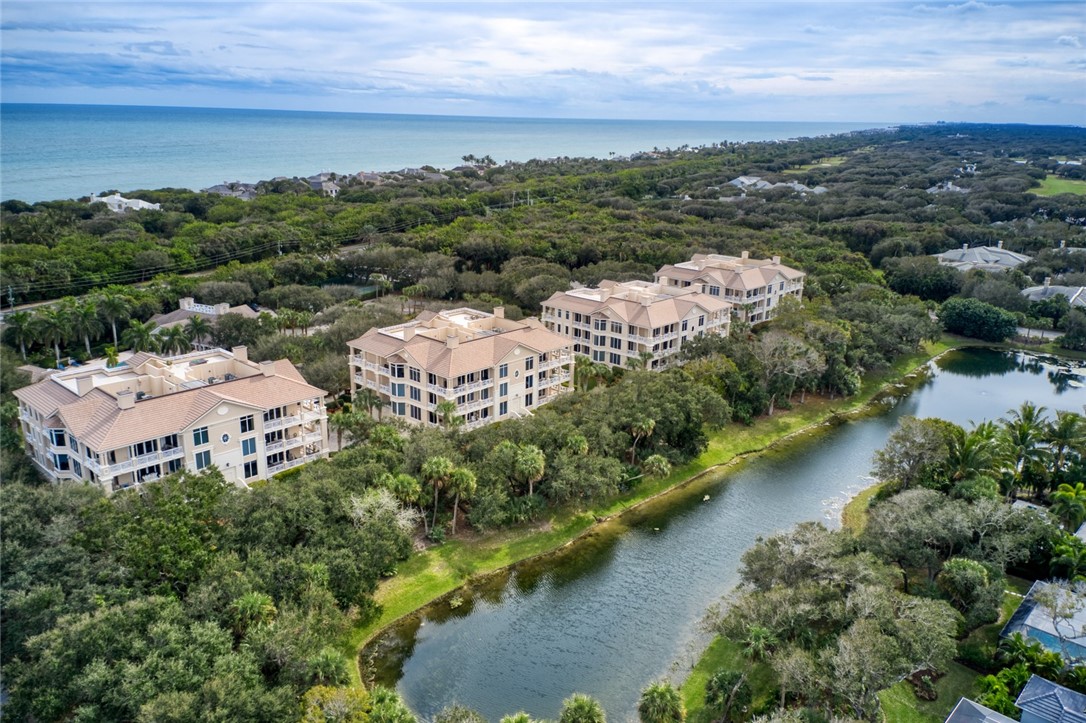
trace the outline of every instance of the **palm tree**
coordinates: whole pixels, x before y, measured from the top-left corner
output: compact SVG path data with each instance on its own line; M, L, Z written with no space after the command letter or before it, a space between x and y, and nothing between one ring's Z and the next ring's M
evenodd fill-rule
M458 415L454 416L458 406L454 400L445 399L438 403L435 408L436 414L440 417L442 425L447 428L459 426L464 423L464 418Z
M1068 534L1059 542L1054 545L1052 558L1050 562L1050 573L1071 581L1086 578L1086 545L1074 535Z
M336 449L343 449L342 441L343 433L352 426L348 416L351 413L341 410L328 415L327 421L329 428L337 434L337 444Z
M273 600L269 595L261 592L247 592L230 604L230 614L233 621L234 631L239 638L244 636L251 629L265 625L271 622L277 614L277 610Z
M1048 425L1045 431L1045 435L1053 460L1053 471L1057 474L1061 474L1068 462L1068 453L1076 449L1083 450L1086 445L1086 417L1070 412L1058 411L1056 415L1056 420Z
M161 333L159 339L160 346L163 352L168 353L179 354L191 351L192 347L192 343L185 328L179 324L164 329Z
M747 656L756 661L763 660L773 649L778 643L776 635L769 629L763 626L755 625L750 625L747 630L747 638L743 641L744 651Z
M119 362L118 352L116 346L106 346L104 350L105 354L106 366L108 368L112 368L117 366Z
M592 697L579 693L575 693L570 697L564 700L559 719L559 723L606 723L606 715L601 705Z
M314 318L314 312L306 310L295 311L295 318L299 327L301 327L303 336L308 336L308 329Z
M186 327L186 332L190 341L195 345L200 344L211 334L212 326L208 319L199 315L194 315L188 319Z
M655 420L648 418L640 418L631 424L630 432L633 439L633 443L630 449L630 465L635 464L636 456L636 448L640 440L648 437L653 434L655 427Z
M642 723L681 723L685 720L686 712L684 704L678 690L668 681L653 682L642 691L638 705L638 714Z
M135 319L131 319L128 326L122 334L122 343L130 348L133 352L150 351L155 349L156 345L156 341L154 331L157 327L153 322L140 322Z
M534 494L534 483L543 478L545 471L545 456L541 449L532 444L524 444L518 446L514 459L514 475L521 484L527 484L529 497Z
M54 347L55 352L56 366L60 368L60 345L66 342L69 337L70 328L69 321L62 307L58 305L52 305L39 308L35 315L35 325L37 338L43 343Z
M439 491L447 484L454 470L454 465L447 457L439 456L428 459L422 466L421 471L422 480L433 488L434 496L433 517L430 528L431 532L436 524Z
M1013 493L1021 484L1024 476L1031 467L1042 464L1048 452L1042 446L1046 424L1043 416L1046 408L1036 406L1029 402L1025 402L1016 410L1011 410L1009 418L1000 419L1003 425L1003 443L1007 459L1011 465L1011 473L1014 486Z
M477 486L475 474L469 469L461 467L454 469L449 478L448 485L450 490L454 492L455 496L453 507L452 527L451 531L454 536L456 534L457 516L461 496L469 498L474 494Z
M103 329L95 304L88 300L80 302L73 298L65 299L66 305L66 311L73 334L83 339L88 357L91 353L90 337L99 335Z
M651 477L665 477L671 473L671 464L663 455L657 454L653 454L646 458L642 464L642 471L644 475Z
M1086 521L1086 484L1079 482L1072 487L1069 483L1060 484L1056 491L1052 494L1052 503L1049 510L1060 519L1066 530L1073 533Z
M368 413L372 415L373 410L376 408L378 421L380 422L383 408L382 400L379 393L374 389L368 387L364 387L357 390L354 395L354 401L355 405L366 407Z
M28 342L33 342L35 338L34 329L34 318L29 311L17 311L8 315L4 321L4 325L9 329L9 334L12 341L19 346L20 352L24 362L27 357L26 346Z
M128 320L130 313L130 299L115 289L105 289L96 296L96 304L99 312L109 323L112 329L113 341L115 347L119 342L117 327L117 322Z
M999 449L997 441L997 429L991 421L985 421L968 432L958 427L953 428L948 445L948 472L956 482L970 476L995 470L999 462Z

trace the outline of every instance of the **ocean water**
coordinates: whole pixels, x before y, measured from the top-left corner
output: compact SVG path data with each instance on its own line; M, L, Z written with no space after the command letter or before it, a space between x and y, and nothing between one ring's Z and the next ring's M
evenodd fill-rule
M4 104L0 106L0 200L18 199L30 202L87 196L111 189L123 191L169 187L201 189L226 181L254 182L280 176L306 176L321 172L385 171L428 165L447 169L461 164L462 155L490 156L500 163L562 156L603 158L659 148L817 136L890 125L886 123L576 120L468 117L160 107Z

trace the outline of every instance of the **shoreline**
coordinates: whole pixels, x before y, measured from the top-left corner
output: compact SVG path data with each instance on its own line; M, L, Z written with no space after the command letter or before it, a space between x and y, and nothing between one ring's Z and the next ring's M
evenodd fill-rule
M791 421L801 423L796 429L770 430L770 437L762 443L733 453L721 460L698 464L699 459L711 454L713 442L720 440L720 433L711 436L708 448L697 458L647 490L626 500L619 498L605 504L602 509L571 513L565 524L571 527L556 543L521 556L515 556L496 566L467 572L450 587L440 586L437 591L406 610L379 616L369 624L356 627L344 642L344 652L353 656L352 683L363 686L362 651L389 628L441 599L454 594L464 586L500 573L517 564L553 555L597 531L599 527L643 506L687 487L711 474L718 473L825 426L840 424L857 415L872 411L873 405L890 389L917 375L920 370L949 352L967 346L982 346L954 340L941 340L926 347L924 351L905 358L881 378L872 382L872 388L864 390L851 399L825 400L826 409L817 410L814 420L803 420L802 408L774 417L761 418L751 429L773 423L788 425L788 416L795 413ZM526 544L547 534L546 527L513 532L511 542ZM378 587L375 597L379 604L381 591L393 585L395 577ZM417 554L416 560L420 560L438 545ZM427 566L416 574L421 576L431 571ZM500 538L512 534L506 531L493 536ZM581 527L577 521L585 517L589 520ZM389 593L391 603L397 599L397 594ZM678 474L678 479L668 482Z

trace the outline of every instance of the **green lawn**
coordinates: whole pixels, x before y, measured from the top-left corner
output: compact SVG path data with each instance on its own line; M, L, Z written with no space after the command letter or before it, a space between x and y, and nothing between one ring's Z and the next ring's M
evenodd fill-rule
M666 478L644 481L633 490L587 511L558 510L549 518L532 525L479 536L467 536L414 554L399 566L395 575L380 584L374 598L381 611L376 618L356 626L340 643L340 650L353 661L361 647L387 625L466 583L472 577L489 573L520 561L558 549L586 532L597 518L610 518L703 474L823 423L837 415L861 410L889 382L899 379L934 356L958 345L953 340L942 340L900 360L882 373L869 375L859 394L846 400L809 399L807 403L759 420L749 427L732 424L711 435L707 450L694 461L677 468ZM360 683L359 666L352 664L350 668L355 684Z
M910 683L903 681L880 693L879 697L883 708L884 719L889 723L942 723L957 703L961 697L973 697L976 693L975 686L977 675L974 671L957 663L952 663L945 675L936 682L937 698L933 701L923 701L917 698Z
M873 499L880 489L881 485L873 485L853 497L846 505L842 511L842 526L850 531L855 535L861 534L866 526L867 522L867 511Z
M824 168L838 166L845 162L846 157L842 156L835 156L822 159L817 163L803 165L790 169L784 170L783 173L788 174L800 174L816 168Z
M728 639L719 636L711 643L681 687L681 692L687 711L687 723L709 723L713 718L704 706L705 687L709 678L721 669L747 672L753 695L752 709L756 711L774 705L777 688L776 676L771 667L763 663L751 664L744 655L739 645Z
M1042 196L1052 196L1062 194L1086 195L1086 181L1080 180L1065 179L1052 176L1047 176L1041 183L1040 187L1031 190L1030 192Z

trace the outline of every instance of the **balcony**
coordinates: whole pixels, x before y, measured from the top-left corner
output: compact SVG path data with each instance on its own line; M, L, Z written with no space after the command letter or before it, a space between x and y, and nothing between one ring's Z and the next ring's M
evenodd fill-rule
M303 418L299 415L294 415L264 421L264 431L271 431L290 426L301 424Z
M449 391L447 387L428 383L426 386L427 391L437 394L442 397L448 396Z
M319 459L323 458L324 454L323 452L316 453L293 459L287 460L282 463L268 466L268 475L273 475L278 473L301 465Z
M172 449L149 453L127 460L109 465L103 465L92 459L78 460L102 478L109 478L127 472L184 457L184 451L180 446Z
M486 407L492 406L495 401L492 397L488 399L478 399L458 406L456 412L457 414L462 415Z
M539 385L541 388L550 387L570 380L572 375L568 372L557 372L539 381Z
M469 431L484 426L489 423L495 421L496 418L491 417L485 419L481 418L476 420L466 422L459 428L465 431Z
M539 364L539 370L545 370L573 363L574 359L573 354L559 354Z
M457 396L479 390L483 389L485 387L491 387L495 384L493 379L489 379L487 380L472 382L453 388L452 393L453 396Z
M303 443L307 445L319 443L323 441L323 434L319 431L306 434L301 437Z
M313 422L318 421L326 417L326 413L322 411L321 412L313 411L303 410L300 415L303 424L309 424Z
M377 364L373 362L367 361L360 355L353 355L351 360L353 364L367 371L379 372L383 372L387 373L387 369L382 368Z

